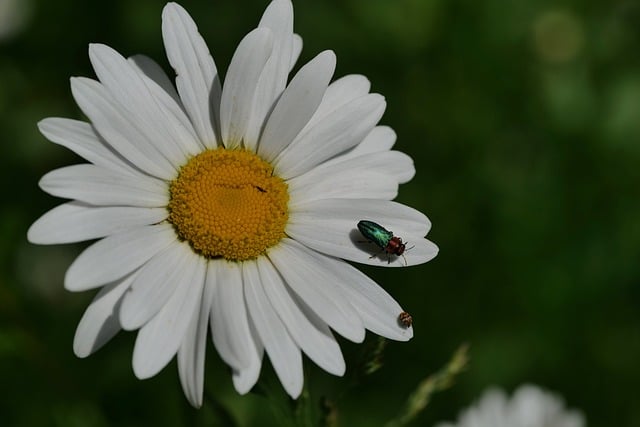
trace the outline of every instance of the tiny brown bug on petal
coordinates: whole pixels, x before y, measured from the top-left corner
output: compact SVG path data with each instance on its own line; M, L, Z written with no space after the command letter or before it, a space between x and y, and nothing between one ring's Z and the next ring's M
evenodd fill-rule
M411 327L412 325L412 317L408 312L402 311L398 317L398 321L406 328Z

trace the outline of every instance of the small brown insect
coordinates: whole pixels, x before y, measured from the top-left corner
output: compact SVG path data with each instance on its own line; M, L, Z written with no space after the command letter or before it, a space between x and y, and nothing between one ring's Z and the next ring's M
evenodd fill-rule
M412 325L412 317L408 312L402 311L398 317L398 321L406 328L411 327Z

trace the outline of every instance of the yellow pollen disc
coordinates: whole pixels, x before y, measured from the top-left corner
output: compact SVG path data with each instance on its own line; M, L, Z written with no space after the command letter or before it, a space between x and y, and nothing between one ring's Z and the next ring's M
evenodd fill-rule
M177 178L170 183L169 221L173 224L180 238L189 242L194 250L207 258L222 257L228 260L240 261L255 258L277 243L285 236L284 231L288 218L288 187L282 179L273 175L273 167L250 151L219 149L205 151L192 158L181 169Z

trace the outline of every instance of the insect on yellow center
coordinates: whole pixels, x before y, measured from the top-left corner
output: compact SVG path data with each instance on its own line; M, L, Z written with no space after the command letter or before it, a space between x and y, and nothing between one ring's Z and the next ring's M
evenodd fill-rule
M208 258L222 257L228 260L240 261L255 258L280 241L285 235L284 231L288 218L288 186L282 179L273 175L273 167L250 151L219 149L205 151L190 159L181 169L177 178L170 183L169 221L173 224L180 238L187 241L196 252Z

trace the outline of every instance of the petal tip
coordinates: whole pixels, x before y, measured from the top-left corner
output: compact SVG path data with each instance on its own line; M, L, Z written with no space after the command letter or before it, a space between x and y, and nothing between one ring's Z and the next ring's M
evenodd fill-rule
M46 118L39 120L36 125L38 129L41 133L44 133L46 128L50 122L51 120L51 118Z
M335 52L332 50L328 49L328 50L323 51L319 54L318 55L318 59L320 59L327 62L327 67L328 67L335 70L337 59Z
M81 279L81 278L77 277L76 270L74 267L74 263L72 263L70 267L66 271L64 279L64 283L63 285L66 290L72 292L79 292L88 289Z
M134 374L139 380L143 380L148 379L156 375L159 370L156 363L150 363L150 361L140 356L139 349L135 346L132 362L132 366ZM145 355L145 357L149 357L149 355Z
M108 46L104 44L100 43L89 43L88 48L89 54L90 56L113 50Z
M83 348L78 344L77 345L74 341L73 347L73 351L76 357L83 359L89 356L91 354L87 350Z
M32 244L43 244L41 239L38 238L41 231L39 225L39 221L35 221L29 228L27 232L27 241Z
M164 7L162 11L162 18L165 19L165 15L172 14L177 14L183 12L187 12L180 5L174 2L168 2Z

